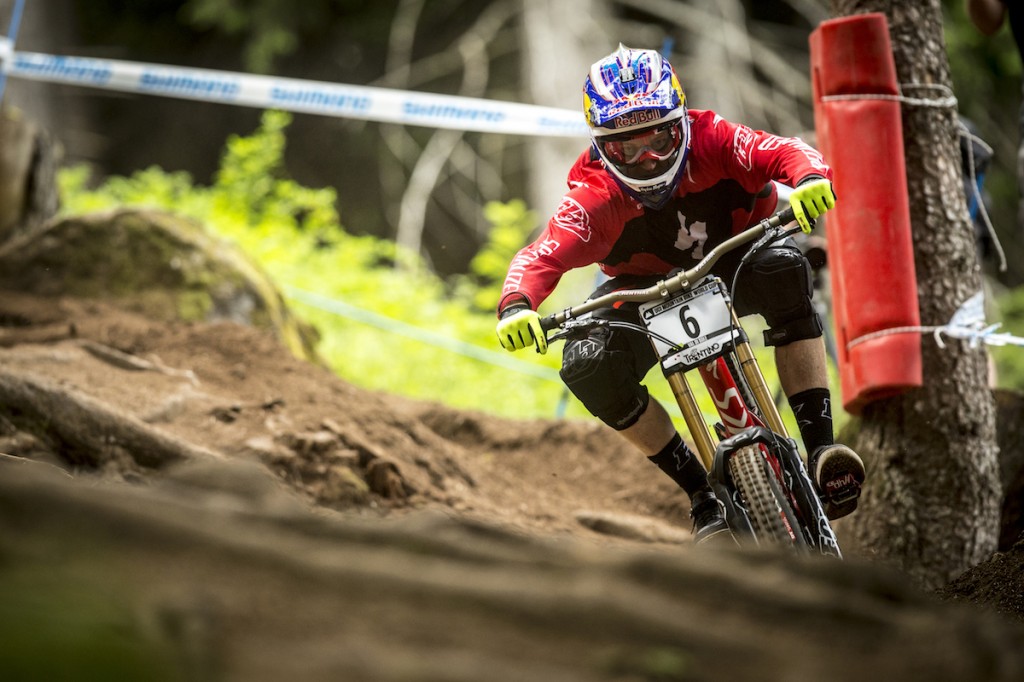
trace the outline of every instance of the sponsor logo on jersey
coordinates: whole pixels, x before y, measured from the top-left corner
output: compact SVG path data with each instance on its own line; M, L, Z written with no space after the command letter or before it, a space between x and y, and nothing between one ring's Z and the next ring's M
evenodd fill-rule
M582 205L570 197L566 197L559 206L552 220L555 226L573 233L583 242L589 242L592 235L589 215Z
M559 241L549 238L524 248L512 261L503 286L503 294L519 290L525 273L529 266L541 258L553 254L560 245Z
M738 125L734 134L733 147L734 154L737 161L741 167L748 171L752 169L752 151L756 138L755 134L749 127Z

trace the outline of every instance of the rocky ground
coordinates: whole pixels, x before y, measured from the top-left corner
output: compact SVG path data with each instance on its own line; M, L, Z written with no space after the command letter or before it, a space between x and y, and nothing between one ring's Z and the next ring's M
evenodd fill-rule
M1024 680L1024 545L1018 543L935 594L923 593L898 574L856 556L841 562L793 558L746 550L698 550L692 546L685 502L670 483L595 422L514 422L357 389L317 365L295 359L268 333L232 323L157 322L104 303L7 292L0 297L0 667L3 679L488 680L859 680L863 679Z

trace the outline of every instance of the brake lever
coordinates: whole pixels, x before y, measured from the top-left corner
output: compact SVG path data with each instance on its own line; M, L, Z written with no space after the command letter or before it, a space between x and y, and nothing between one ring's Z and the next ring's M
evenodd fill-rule
M563 323L557 332L548 336L547 339L549 343L555 341L566 339L579 338L584 338L587 332L596 327L609 326L609 321L590 317L591 318L569 320Z
M766 229L763 235L754 242L741 259L741 263L745 263L757 252L769 244L789 237L802 232L802 229L798 226L788 229L782 226L774 227ZM815 223L811 220L812 225Z

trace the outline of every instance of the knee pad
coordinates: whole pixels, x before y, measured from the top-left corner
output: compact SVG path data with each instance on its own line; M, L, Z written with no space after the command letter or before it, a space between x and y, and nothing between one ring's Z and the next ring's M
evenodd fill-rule
M754 256L740 274L736 305L739 314L760 313L769 327L764 333L765 344L769 346L783 346L795 341L820 337L823 332L822 321L813 306L812 270L806 258L795 246L784 245L770 248Z
M583 339L573 340L566 343L563 352L563 362L560 375L565 384L592 414L614 429L621 431L633 425L647 408L649 397L646 387L640 384L640 378L636 370L636 359L628 349L620 350L609 348L610 332L606 329L599 329Z

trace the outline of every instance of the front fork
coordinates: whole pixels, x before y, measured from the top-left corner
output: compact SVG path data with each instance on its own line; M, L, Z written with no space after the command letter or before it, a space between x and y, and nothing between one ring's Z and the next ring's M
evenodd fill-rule
M720 358L699 368L700 374L715 404L723 424L731 435L757 424L757 418L747 409L724 359ZM678 371L670 374L666 377L705 468L710 472L716 448L710 427L705 421L683 371ZM783 437L788 437L788 433L749 343L744 336L735 341L735 350L740 364L740 368L768 428Z
M748 341L744 338L736 339L736 352L742 372L762 414L766 426L783 439L789 449L781 458L780 464L794 483L795 508L804 510L806 526L806 539L823 554L841 558L842 554L819 499L812 487L794 443L790 438ZM734 435L752 426L760 426L760 422L747 408L724 359L720 357L698 369L729 435ZM699 455L707 471L712 471L716 449L711 430L705 421L683 371L678 371L665 376L674 394Z

